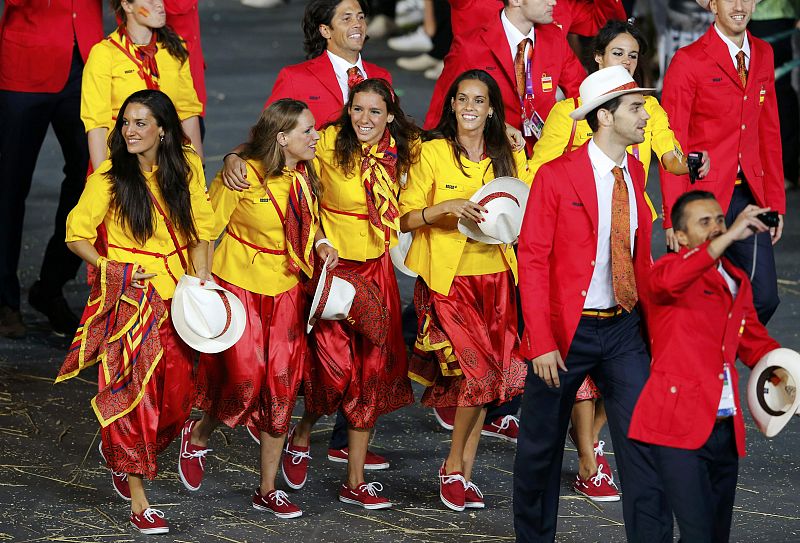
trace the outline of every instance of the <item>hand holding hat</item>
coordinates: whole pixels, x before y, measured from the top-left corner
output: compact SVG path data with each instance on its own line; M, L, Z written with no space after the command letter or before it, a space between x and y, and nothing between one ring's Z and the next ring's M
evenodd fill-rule
M475 192L469 201L478 204L486 210L480 223L466 217L460 218L458 222L458 230L469 238L489 244L507 244L514 243L519 235L529 193L529 187L521 180L511 177L500 177L491 181Z

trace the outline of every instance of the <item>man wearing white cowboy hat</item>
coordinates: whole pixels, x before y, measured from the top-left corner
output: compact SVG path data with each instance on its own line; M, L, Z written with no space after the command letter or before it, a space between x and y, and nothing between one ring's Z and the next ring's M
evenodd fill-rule
M766 232L732 244L727 250L726 257L750 276L753 286L754 303L762 323L767 323L779 304L773 245L781 238L786 204L779 121L775 88L773 52L769 44L754 36L746 29L758 0L698 0L699 4L714 13L714 23L703 36L675 54L665 74L662 103L676 137L684 149L707 149L713 165L711 172L702 179L702 189L713 193L726 215L726 223L730 226L738 214L748 205L768 207L779 213L778 224ZM667 241L677 250L670 222L670 208L678 196L691 188L689 177L664 173L661 183Z
M555 541L564 440L576 392L589 373L606 399L609 424L623 487L622 500L626 533L629 542L671 542L673 523L648 448L627 438L630 415L648 375L650 359L640 332L639 290L650 270L651 216L644 198L644 172L641 163L626 153L626 146L642 142L648 115L644 109L644 88L639 88L623 66L614 66L592 73L579 87L583 105L571 114L576 119L586 118L594 137L578 149L541 166L532 185L519 241L520 285L525 331L522 340L522 354L532 361L526 381L514 473L514 506L517 541ZM597 485L609 476L599 470L594 478Z
M730 228L726 228L723 210L711 192L696 190L680 195L672 208L672 224L681 247L679 252L666 255L655 264L645 283L647 318L653 360L650 376L633 413L629 437L651 445L652 454L668 500L677 520L682 542L727 542L729 538L738 471L738 457L745 453L744 425L738 390L737 357L751 368L767 354L766 366L797 367L797 353L780 347L758 320L752 298L752 289L746 273L722 256L731 244L769 229L757 216L768 209L750 205L738 214ZM798 405L796 397L790 402L779 401L773 407L789 407L771 431L791 418ZM773 374L763 367L761 385ZM796 359L785 363L786 357L782 351L793 354ZM777 370L778 381L787 374Z

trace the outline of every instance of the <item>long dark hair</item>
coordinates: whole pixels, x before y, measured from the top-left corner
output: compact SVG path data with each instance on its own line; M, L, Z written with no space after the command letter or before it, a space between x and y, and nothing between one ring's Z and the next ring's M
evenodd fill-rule
M599 68L594 60L594 55L604 56L607 49L611 41L621 34L627 33L637 41L639 48L637 66L634 72L633 77L636 82L641 85L642 79L642 64L646 56L648 49L648 43L642 32L632 22L611 19L599 30L592 42L592 48L593 54L592 61L592 65Z
M457 121L451 104L457 94L460 83L469 80L476 80L485 84L488 89L488 98L494 114L486 120L483 133L487 157L491 158L495 177L509 176L516 177L517 170L512 148L505 133L505 117L504 106L501 92L495 80L485 70L473 69L464 72L456 78L450 87L445 97L439 122L427 138L431 139L444 138L450 143L456 161L463 174L468 176L461 161L461 155L466 151L457 138L458 130Z
M155 34L157 43L161 44L171 55L183 64L188 58L188 52L181 37L167 24L163 27L150 29ZM127 23L127 15L122 7L122 1L126 1L126 3L132 3L136 0L110 0L110 5L121 22L121 25L117 31L121 33L122 27Z
M302 28L304 35L304 41L303 45L307 60L308 59L316 58L325 52L327 48L327 40L319 33L319 25L325 25L331 27L334 14L337 7L344 0L313 0L306 5L302 22ZM357 0L364 14L368 14L368 8L364 0Z
M267 176L276 176L281 174L286 162L281 146L277 143L277 137L280 132L289 132L297 126L300 115L309 108L304 102L289 98L283 98L274 102L262 112L257 122L251 129L249 139L240 155L245 160L251 160L258 161L262 166ZM311 161L304 161L311 188L317 198L321 197L322 191L322 185Z
M157 150L155 180L166 207L165 212L178 231L191 243L196 242L198 238L191 206L189 184L192 173L186 153L192 151L184 145L189 141L184 133L176 109L167 95L157 90L141 90L130 95L123 103L114 127L108 139L111 167L106 174L112 185L112 205L117 211L121 226L128 229L136 241L143 244L155 234L154 210L146 183L145 177L140 167L137 155L128 152L124 133L124 115L129 104L141 104L148 109L164 133Z
M385 102L388 114L394 116L393 122L386 124L389 132L396 142L398 156L397 167L398 176L407 173L412 163L416 162L419 152L419 147L416 143L420 136L420 129L404 113L400 106L399 99L394 92L390 84L386 80L378 78L371 78L363 81L354 86L349 93L349 98L339 118L331 124L340 128L335 141L334 155L336 163L348 176L352 173L361 154L361 144L352 125L349 111L352 106L354 98L358 93L373 93L379 95Z

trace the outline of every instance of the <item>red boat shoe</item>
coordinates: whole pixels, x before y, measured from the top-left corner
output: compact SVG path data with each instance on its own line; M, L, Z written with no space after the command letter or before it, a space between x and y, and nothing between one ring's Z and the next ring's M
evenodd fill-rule
M437 421L441 427L447 430L453 430L456 408L454 407L433 407L433 413Z
M339 495L339 499L341 502L359 505L369 510L386 509L392 507L392 502L386 498L377 494L384 489L382 484L377 482L371 483L362 483L355 489L351 489L346 483L342 484Z
M390 465L386 458L373 452L368 450L366 455L364 467L365 470L381 470L389 468ZM345 447L341 449L328 449L328 460L339 463L347 463L349 456L348 448Z
M481 435L485 436L498 438L513 443L517 443L517 438L519 431L519 419L512 415L506 415L484 424L481 431Z
M131 513L130 521L131 525L142 533L150 535L155 534L169 533L169 525L164 519L164 512L151 508L147 508L140 514Z
M449 508L455 511L463 511L465 508L467 483L463 476L463 473L459 472L446 473L445 468L445 463L443 463L439 471L440 495L441 501Z
M269 492L265 495L261 495L259 489L256 490L252 500L253 506L256 510L272 512L276 517L287 519L303 516L300 508L293 504L289 499L287 493L281 490L274 490Z
M281 462L283 477L288 486L296 490L301 489L305 484L307 480L308 467L311 457L309 453L310 447L305 447L297 446L292 444L293 435L295 428L293 427L288 433Z
M573 487L576 492L596 502L604 502L619 501L620 497L618 488L611 478L604 471L602 465L598 465L598 470L596 474L587 479L583 479L577 474Z
M197 446L191 444L191 438L192 428L199 421L190 419L184 425L181 434L181 439L178 463L178 472L180 480L187 489L191 491L197 491L200 487L203 479L205 467L205 455L213 449Z
M473 482L467 482L465 489L465 508L470 508L481 509L485 508L485 504L482 492L480 490Z

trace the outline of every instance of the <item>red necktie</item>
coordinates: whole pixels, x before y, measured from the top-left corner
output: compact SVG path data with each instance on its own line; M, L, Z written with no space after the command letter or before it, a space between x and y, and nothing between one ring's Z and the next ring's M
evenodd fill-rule
M348 89L352 89L356 85L365 80L361 72L357 66L353 66L347 70L348 81L347 81Z
M736 55L737 67L737 71L743 87L746 87L748 74L745 62L745 56L744 52L740 50Z
M627 311L631 311L636 304L638 300L631 249L630 228L630 210L628 190L621 168L615 166L612 170L614 177L614 183L612 195L611 226L611 256L612 280L615 297L619 305Z

